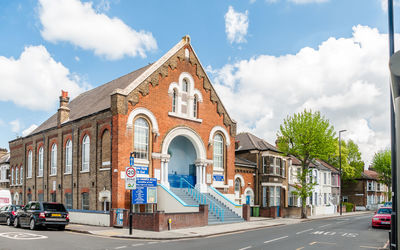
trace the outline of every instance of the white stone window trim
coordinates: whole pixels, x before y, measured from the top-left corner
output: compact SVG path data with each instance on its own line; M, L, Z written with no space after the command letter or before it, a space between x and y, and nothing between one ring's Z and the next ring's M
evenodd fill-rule
M72 175L72 173L63 173L63 175Z
M133 119L134 121L135 117L141 114L146 116L146 117L150 119L151 124L152 128L152 132L158 136L159 136L159 130L157 120L153 113L149 110L147 108L139 107L141 108L137 108L131 111L128 117L127 123L126 125L128 129L133 129L134 124L133 123Z
M90 170L90 147L91 141L90 136L86 134L83 138L82 140L81 157L81 168L80 172L89 172Z
M209 142L208 140L209 145L213 145L214 137L217 132L221 132L224 136L225 138L225 142L226 146L230 146L230 137L226 129L221 126L219 126L217 125L212 128L209 135Z
M111 170L111 168L100 168L99 171L107 171Z
M50 174L49 177L53 177L58 175L57 174Z
M234 178L234 180L239 179L240 179L241 187L244 187L245 185L245 181L242 175L238 174L235 174Z
M89 173L91 171L89 170L81 170L80 173Z
M174 117L178 118L192 121L200 123L202 123L202 119L190 117L188 117L184 115L172 112L168 112L168 115Z
M72 174L72 165L73 157L72 158L73 151L73 147L72 142L69 138L66 143L65 150L65 168L64 175ZM70 157L71 162L68 162L69 160ZM70 152L67 151L71 150L70 151ZM68 164L69 163L71 164Z
M32 177L33 161L33 154L32 150L29 150L28 155L28 160L27 175L27 179L33 178Z

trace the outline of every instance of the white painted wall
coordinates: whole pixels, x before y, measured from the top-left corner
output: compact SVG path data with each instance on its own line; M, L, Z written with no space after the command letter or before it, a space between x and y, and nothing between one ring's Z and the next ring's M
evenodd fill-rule
M77 212L69 212L70 222L70 223L74 223L99 226L104 226L109 227L110 225L110 215L108 214L95 213Z
M170 193L160 186L157 186L157 207L158 211L163 211L166 213L194 212L199 212L199 207L197 206L185 206Z

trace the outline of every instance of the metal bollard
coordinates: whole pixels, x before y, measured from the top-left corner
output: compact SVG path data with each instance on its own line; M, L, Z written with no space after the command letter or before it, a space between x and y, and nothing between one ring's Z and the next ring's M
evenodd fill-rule
M171 230L172 223L172 219L170 217L168 220L168 230Z

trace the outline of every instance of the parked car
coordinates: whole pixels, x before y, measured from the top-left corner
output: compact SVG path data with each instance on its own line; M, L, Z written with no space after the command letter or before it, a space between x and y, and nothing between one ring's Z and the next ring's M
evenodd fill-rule
M390 227L391 223L391 219L392 209L391 207L380 207L375 214L372 219L372 227Z
M384 203L384 207L392 207L392 203L393 202L389 201Z
M28 227L32 230L36 229L39 226L57 228L60 230L64 230L66 225L68 225L69 221L69 215L64 205L60 203L50 202L44 202L30 201L24 208L17 211L17 215L14 221L14 227Z
M18 205L8 205L0 208L0 223L5 223L9 226L13 225L14 220L18 209L21 209L22 206Z

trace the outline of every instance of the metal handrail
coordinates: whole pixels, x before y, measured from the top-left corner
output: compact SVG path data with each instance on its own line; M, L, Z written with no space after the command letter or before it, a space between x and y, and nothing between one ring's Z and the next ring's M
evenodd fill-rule
M194 199L201 204L207 204L208 201L209 211L210 211L214 214L223 222L224 220L224 212L223 208L222 208L213 201L211 199L207 199L207 197L189 183L186 179L182 178L180 178L180 188L184 188L183 185L186 184L187 186L187 193L192 196L193 200Z

